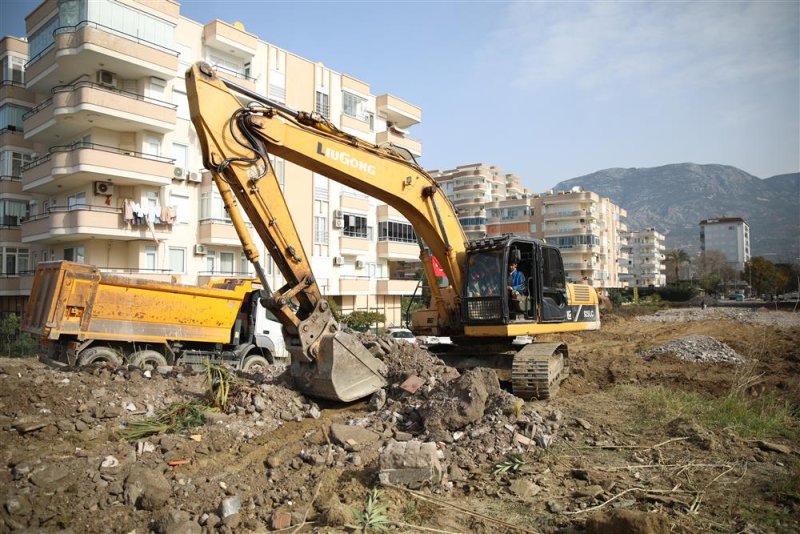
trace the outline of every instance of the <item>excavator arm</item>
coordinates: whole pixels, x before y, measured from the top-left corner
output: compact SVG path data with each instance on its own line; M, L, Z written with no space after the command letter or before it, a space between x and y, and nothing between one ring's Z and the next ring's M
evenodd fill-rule
M384 384L376 378L386 372L359 342L340 330L316 282L286 201L267 157L272 154L381 200L396 209L409 220L418 236L430 250L420 244L420 257L432 291L438 329L444 332L461 332L458 290L461 286L466 252L466 239L453 207L436 182L419 166L403 157L394 149L374 146L338 130L321 116L296 111L237 87L247 105L205 63L197 63L186 72L186 83L192 120L201 143L205 168L210 170L242 243L246 256L254 264L265 289L264 301L285 327L293 357L292 370L299 387L309 393L339 400L351 400L371 393ZM239 211L240 205L287 282L283 287L272 292L260 264L258 250ZM431 265L431 254L437 257L448 276L448 287L439 288Z

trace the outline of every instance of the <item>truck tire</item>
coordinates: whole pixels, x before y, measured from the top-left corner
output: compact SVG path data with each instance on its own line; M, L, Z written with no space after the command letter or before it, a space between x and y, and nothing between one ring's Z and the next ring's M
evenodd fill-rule
M270 365L267 359L259 355L252 355L248 356L243 360L241 368L242 371L250 371L253 367L257 366L261 366L267 369Z
M77 362L79 367L100 363L107 363L115 367L122 365L122 359L116 351L108 347L97 346L95 347L91 347L81 352Z
M168 362L164 356L155 350L142 350L132 354L129 359L129 364L145 370L153 370L160 366L167 366Z

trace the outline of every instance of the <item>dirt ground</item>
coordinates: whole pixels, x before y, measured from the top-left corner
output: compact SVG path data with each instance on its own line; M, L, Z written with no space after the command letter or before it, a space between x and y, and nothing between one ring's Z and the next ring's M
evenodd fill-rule
M204 400L206 376L181 369L67 369L30 359L0 359L0 532L271 532L343 532L361 524L352 510L364 511L371 490L379 487L373 527L384 517L395 532L800 532L800 460L798 456L800 389L800 314L760 311L731 312L711 308L662 312L655 315L605 314L601 331L554 337L569 343L571 374L553 401L522 403L482 374L459 375L419 348L372 339L373 352L386 352L392 381L384 397L348 404L318 403L293 391L280 367L243 378L227 413L207 413L204 424L180 433L125 439L132 426L173 403ZM428 479L380 484L388 451L417 442L431 443L432 455L416 454ZM713 361L709 351L691 360L688 353L708 336L734 350L743 363ZM402 476L418 476L420 466L394 466ZM647 351L692 336L670 352Z

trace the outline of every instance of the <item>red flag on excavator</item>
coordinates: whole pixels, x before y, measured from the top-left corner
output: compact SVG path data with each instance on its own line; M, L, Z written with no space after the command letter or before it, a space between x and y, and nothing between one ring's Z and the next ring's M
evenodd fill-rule
M440 277L445 277L446 275L440 263L435 256L431 256L432 265L433 271L435 276Z

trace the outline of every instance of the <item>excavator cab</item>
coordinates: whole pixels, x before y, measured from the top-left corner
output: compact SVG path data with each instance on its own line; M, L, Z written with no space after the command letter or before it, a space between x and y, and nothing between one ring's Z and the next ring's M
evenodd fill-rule
M465 282L462 294L462 316L466 325L489 325L517 323L563 322L567 315L566 283L562 259L559 250L538 240L522 239L509 235L474 241L467 247L467 264ZM515 264L517 273L512 281L511 264Z

